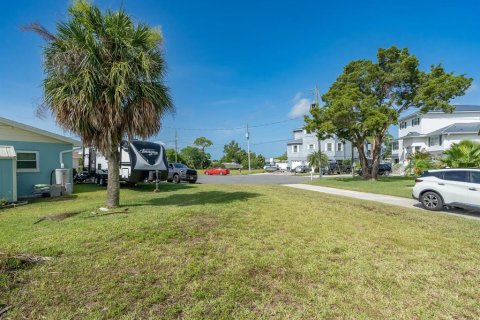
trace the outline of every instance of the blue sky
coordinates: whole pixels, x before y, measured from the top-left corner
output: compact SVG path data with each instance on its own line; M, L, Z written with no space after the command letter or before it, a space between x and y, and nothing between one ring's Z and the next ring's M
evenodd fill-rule
M215 130L210 129L240 128L251 124L251 150L269 157L280 155L286 150L285 140L291 138L293 129L302 125L302 118L291 119L305 111L313 97L313 88L317 82L321 93L325 92L349 61L357 59L374 59L378 48L391 46L406 47L420 59L422 69L441 62L448 71L466 74L476 80L467 95L456 100L455 103L480 104L479 80L480 76L480 1L470 1L376 1L220 1L98 0L94 2L103 8L117 9L122 5L136 20L161 27L165 38L164 50L169 69L166 81L171 90L177 112L164 118L162 131L151 140L161 140L172 146L177 127L180 147L190 145L197 136L206 136L215 142L210 151L215 159L221 157L224 144L234 139L245 145L245 129ZM0 19L0 30L3 39L0 54L0 116L60 133L53 120L36 118L35 110L42 97L41 40L32 34L20 32L19 26L36 20L53 31L56 21L66 18L66 11L69 1L57 0L29 1L3 1ZM270 126L254 126L272 122L278 123ZM191 128L211 130L183 130Z

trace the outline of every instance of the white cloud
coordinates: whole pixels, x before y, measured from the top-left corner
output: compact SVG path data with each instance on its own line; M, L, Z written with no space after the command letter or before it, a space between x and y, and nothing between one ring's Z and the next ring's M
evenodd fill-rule
M295 96L292 101L294 104L291 109L288 115L291 118L296 118L305 115L309 112L311 103L310 99L302 98L302 93L300 92L295 95Z

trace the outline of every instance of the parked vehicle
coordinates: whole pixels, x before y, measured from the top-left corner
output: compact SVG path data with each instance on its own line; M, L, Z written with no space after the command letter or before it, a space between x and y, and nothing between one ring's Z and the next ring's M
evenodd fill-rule
M198 177L197 172L196 170L188 168L185 164L177 163L170 163L168 166L169 170L168 171L167 183L168 182L180 183L182 181L186 181L190 183L196 183Z
M134 140L130 142L124 140L120 147L120 181L124 182L130 185L134 185L139 182L147 180L151 177L155 176L158 171L158 179L163 180L167 179L168 165L164 148L162 144L144 141ZM95 152L96 156L95 162L97 166L94 176L95 183L103 185L107 185L108 175L108 163L105 158L97 152Z
M206 169L204 172L205 175L227 175L231 172L228 169L224 168L216 167L217 168Z
M379 164L378 169L378 175L388 176L391 174L392 170L391 164L389 163L385 163L383 164ZM356 173L361 176L363 173L361 169L357 169ZM372 169L370 164L369 169L370 173Z
M412 191L412 197L420 201L423 207L428 210L438 211L443 209L444 206L456 207L473 210L480 210L480 169L440 169L436 170L430 170L423 173L422 176L416 179L416 183Z
M279 171L279 168L276 166L265 166L264 169L265 172L271 173Z
M235 162L230 162L232 163L223 163L224 167L230 170L240 170L244 167L242 165Z
M304 173L309 172L312 170L306 165L299 165L301 166L297 166L294 170L295 173Z

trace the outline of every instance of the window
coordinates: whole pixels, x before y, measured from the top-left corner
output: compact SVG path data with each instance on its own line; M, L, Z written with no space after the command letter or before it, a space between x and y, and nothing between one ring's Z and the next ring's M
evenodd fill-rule
M480 171L470 171L470 180L472 183L476 183L480 184Z
M38 172L39 170L39 156L37 151L17 151L17 171L22 172Z
M292 152L297 153L299 149L298 146L299 145L295 145L293 146L292 147Z
M420 118L416 118L412 119L411 124L412 122L412 126L416 126L420 124Z
M332 151L332 143L327 143L326 146L327 151Z
M401 122L400 125L400 129L405 129L407 126L407 122L403 121L405 122Z
M434 146L441 146L442 144L442 136L440 135L438 136L433 136L428 138L428 143L429 147Z
M308 149L312 150L315 149L315 145L313 144L309 144L308 147Z
M468 171L461 171L455 170L453 171L445 171L444 175L444 179L447 180L451 181L466 182L467 180L467 175Z
M341 143L337 143L337 151L342 151L343 149L343 143L339 142Z
M392 142L392 150L398 150L399 149L399 145L398 142Z
M480 171L473 171L469 172L471 173L471 182L473 183L480 184Z
M436 177L443 180L444 178L444 171L426 171L420 176L425 177L431 176Z

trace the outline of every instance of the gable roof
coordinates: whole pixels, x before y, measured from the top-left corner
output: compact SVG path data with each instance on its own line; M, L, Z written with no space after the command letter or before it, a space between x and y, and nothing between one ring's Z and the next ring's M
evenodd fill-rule
M470 112L480 112L480 105L455 105L455 110L451 113ZM402 117L398 120L401 121L411 118L411 117L416 116L423 115L419 112L415 112L408 115ZM427 112L427 114L432 113L445 113L441 110L434 110Z
M0 118L0 124L4 124L5 125L14 127L27 131L32 132L36 134L54 139L65 143L72 144L75 146L81 146L82 144L80 141L76 140L57 134L31 126L24 124L8 119L1 117Z

